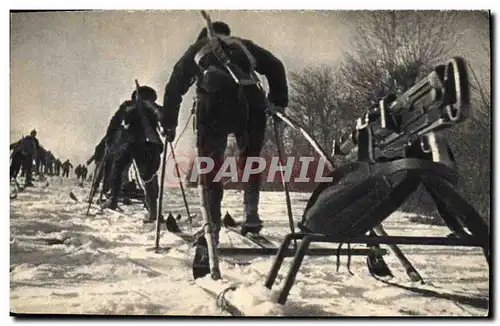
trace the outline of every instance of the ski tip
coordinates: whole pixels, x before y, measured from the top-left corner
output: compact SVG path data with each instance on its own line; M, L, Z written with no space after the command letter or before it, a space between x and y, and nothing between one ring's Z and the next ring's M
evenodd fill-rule
M421 277L418 273L419 272L413 271L408 271L407 274L412 282L420 282L421 284L425 284L424 280Z
M165 222L167 230L172 233L180 233L181 231L175 219L172 214L169 214Z
M132 204L132 200L129 198L122 198L122 203L125 205L130 205Z
M159 248L153 247L149 247L145 249L147 250L145 251L149 252L153 252L159 254L167 252L172 248L170 247L157 247Z
M70 197L70 198L76 202L78 202L78 200L74 193L72 192L71 191L69 195Z
M385 262L382 258L378 258L372 255L368 255L370 256L367 256L367 266L369 270L370 273L375 276L382 277L393 278L394 276L389 268Z
M193 261L192 270L194 280L204 277L210 273L210 266L208 254L208 245L204 236L200 236L197 240L195 244L196 247L195 254Z
M226 210L226 213L223 218L223 222L222 220L224 226L228 226L232 227L236 226L236 222L232 216Z

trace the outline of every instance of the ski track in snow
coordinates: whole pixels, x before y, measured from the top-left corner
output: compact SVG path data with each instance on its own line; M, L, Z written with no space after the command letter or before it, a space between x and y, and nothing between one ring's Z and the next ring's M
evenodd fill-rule
M229 315L217 307L214 300L192 281L191 263L195 250L163 229L160 246L180 245L167 253L157 254L149 250L154 244L154 224L145 225L141 222L145 212L140 205L121 206L125 214L108 211L98 216L96 206L91 207L90 216L86 216L88 189L79 187L75 179L49 178L50 186L46 188L28 188L11 201L10 232L10 297L11 313L28 313L150 315ZM241 282L236 291L227 293L226 297L235 298L249 315L290 316L483 316L487 314L489 295L489 272L482 252L479 248L400 246L427 283L416 290L407 289L413 286L393 254L386 256L386 261L395 274L394 286L377 281L369 275L364 257L353 256L351 269L355 276L348 274L346 265L347 257L342 256L340 270L336 273L336 257L306 257L285 306L274 303L290 264L291 258L286 258L271 292L262 285L273 261L273 256L255 258L250 266L232 266L221 260L221 273L226 279ZM262 233L277 244L289 230L283 193L262 192L259 212L266 223ZM449 233L448 228L411 223L402 213L396 212L383 223L390 235L418 235L441 236ZM179 226L187 230L183 202L179 189L166 189L164 197L164 211L184 214ZM242 191L225 191L223 213L227 210L239 221L242 214ZM292 193L295 223L299 222L309 194ZM199 214L194 220L196 230L201 224L196 189L188 189L191 212ZM223 246L241 246L243 240L232 233L222 230L220 238ZM68 197L71 190L81 202L77 203ZM48 240L57 244L48 245Z

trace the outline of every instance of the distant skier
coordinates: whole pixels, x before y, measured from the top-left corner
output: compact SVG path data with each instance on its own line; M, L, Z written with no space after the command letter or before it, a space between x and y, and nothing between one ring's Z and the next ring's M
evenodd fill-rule
M76 168L75 167L74 172L76 176L78 181L80 181L81 176L82 172L81 170L81 166L79 163Z
M247 157L259 157L262 148L266 124L266 112L267 102L264 94L258 87L253 70L267 77L269 89L268 101L280 111L288 105L288 88L285 70L282 62L270 52L247 40L231 36L229 26L222 22L213 22L213 28L221 45L221 49L240 72L241 81L238 85L225 67L225 58L220 58L213 49L214 42L207 37L207 27L201 31L195 43L191 45L175 66L165 89L164 100L164 117L163 126L168 142L174 141L180 105L183 97L196 81L196 100L197 144L199 155L210 157L215 160L216 167L221 165L229 134L234 133L240 153L239 168L245 167ZM249 180L244 185L244 213L245 221L243 227L247 232L259 233L263 225L258 213L260 185L260 175L251 175ZM212 220L215 224L215 241L218 242L221 220L221 203L223 195L223 184L212 181L217 172L216 168L206 179L208 191L208 207Z
M111 196L103 206L112 209L116 209L122 185L122 176L126 168L135 160L141 179L145 182L146 200L148 215L143 222L152 222L156 220L157 211L158 181L157 171L160 165L160 158L163 148L163 144L157 131L158 122L161 118L162 107L155 103L157 95L155 90L147 86L140 86L138 95L136 90L132 94L131 99L123 102L110 121L105 138L107 149L113 160L111 176ZM141 102L137 101L140 97Z
M68 158L64 163L63 162L61 166L62 168L62 177L66 177L69 178L69 172L72 167L73 169L73 165L70 162Z
M22 165L24 173L25 179L25 187L33 187L32 176L33 160L36 159L40 149L40 145L38 140L35 135L37 135L36 130L32 130L29 136L24 137L20 140L14 143L10 144L10 149L13 150L12 156L12 160L10 168L10 178L17 178L17 176Z
M37 154L35 160L35 172L38 176L42 176L45 168L46 166L46 160L47 152L43 146L40 146Z
M52 176L53 174L54 176L54 166L55 160L54 155L50 152L52 151L47 151L46 156L46 168L45 173Z
M88 170L87 166L82 164L81 167L81 174L82 182L86 180L88 172Z
M61 172L62 162L58 159L56 159L54 163L54 171L56 176L60 176Z

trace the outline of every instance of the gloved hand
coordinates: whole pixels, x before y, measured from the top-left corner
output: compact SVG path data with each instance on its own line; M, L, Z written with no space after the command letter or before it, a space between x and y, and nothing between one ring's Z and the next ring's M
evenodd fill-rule
M169 142L173 142L175 138L176 134L176 129L174 128L164 128L164 132L166 141Z
M279 112L283 114L285 114L285 108L280 106L275 105L274 107L275 111Z
M269 112L272 116L274 112L279 112L283 114L285 113L285 108L280 106L275 105L269 102Z

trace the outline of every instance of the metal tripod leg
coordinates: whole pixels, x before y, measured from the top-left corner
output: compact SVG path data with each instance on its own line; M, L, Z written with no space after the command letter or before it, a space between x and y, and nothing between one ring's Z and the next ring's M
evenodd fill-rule
M285 280L285 284L281 290L277 302L280 304L285 304L290 291L295 281L296 276L299 270L302 263L304 257L307 251L312 240L312 237L308 236L305 236L301 243L296 252L291 266L287 276Z
M285 257L285 254L291 242L294 237L294 233L289 233L285 238L275 258L275 260L267 276L265 286L269 289L271 289L274 283L279 271Z

